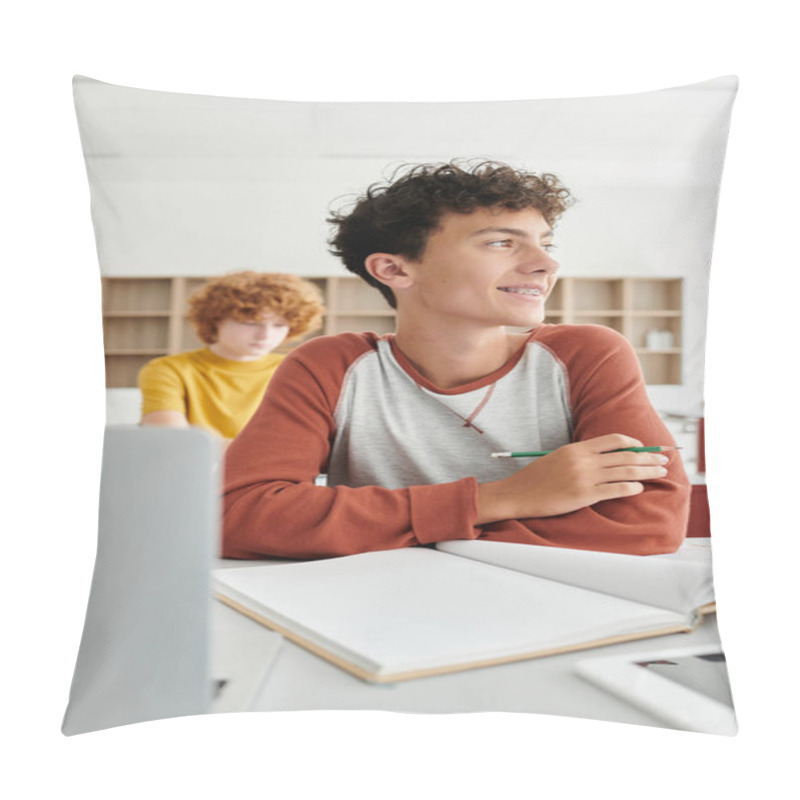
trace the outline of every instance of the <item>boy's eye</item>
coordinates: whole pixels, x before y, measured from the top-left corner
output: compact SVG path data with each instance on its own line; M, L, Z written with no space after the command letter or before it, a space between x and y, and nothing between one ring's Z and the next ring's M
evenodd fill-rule
M504 239L500 240L493 240L487 243L490 247L507 247L513 245L513 241L509 239Z
M557 245L553 243L547 243L542 245L543 249L547 252L551 252L557 248Z

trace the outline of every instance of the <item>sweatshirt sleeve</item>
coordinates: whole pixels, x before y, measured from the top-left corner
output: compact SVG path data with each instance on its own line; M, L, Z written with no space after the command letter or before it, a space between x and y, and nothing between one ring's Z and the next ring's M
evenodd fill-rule
M538 340L562 363L568 382L573 421L573 442L612 433L619 433L634 437L647 446L674 445L674 440L649 401L638 359L626 338L611 329L600 326L554 326L552 336L545 335ZM604 501L583 509L559 516L496 523L483 527L481 538L641 555L673 552L681 545L686 533L691 488L679 455L673 451L665 478L644 482L645 491L636 496Z
M325 472L335 431L334 411L349 366L372 347L368 340L355 336L336 338L336 345L322 338L308 343L286 358L276 372L256 413L226 452L222 555L231 558L255 558L265 555L292 558L318 558L405 547L449 539L476 538L480 531L472 526L476 515L476 480L469 477L450 483L393 490L377 487L315 486L316 475Z

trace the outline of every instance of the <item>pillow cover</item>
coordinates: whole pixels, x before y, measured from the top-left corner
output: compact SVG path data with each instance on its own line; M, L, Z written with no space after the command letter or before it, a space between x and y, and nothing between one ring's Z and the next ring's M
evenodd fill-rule
M676 486L644 492L654 506L674 488L682 504L669 545L646 549L580 518L584 540L546 520L524 528L464 523L488 542L464 542L466 550L440 546L424 566L405 566L403 547L479 535L421 534L454 528L465 504L418 490L455 480L460 491L447 497L463 502L465 479L497 480L533 462L504 457L486 461L500 472L384 484L394 500L404 491L412 535L354 549L248 551L226 530L226 547L214 502L224 480L217 451L195 432L109 427L105 446L103 510L94 579L64 733L215 710L388 709L429 712L517 710L725 733L736 732L725 662L714 619L702 430L707 289L717 201L736 78L725 77L686 87L615 97L473 103L309 103L182 95L115 86L75 77L75 101L91 196L102 281L108 408L131 404L139 369L153 359L203 346L185 318L188 295L209 277L246 270L302 275L319 287L327 305L322 335L374 332L376 340L353 357L398 369L438 410L420 411L424 439L447 400L445 415L462 416L453 391L437 391L398 353L392 336L398 316L374 286L348 273L330 251L327 221L375 184L396 183L413 165L453 165L474 179L483 163L557 177L575 201L556 225L558 282L504 287L504 294L537 294L546 287L546 338L525 351L550 354L565 425L580 439L592 399L597 417L629 391L647 408L647 429L661 437L645 444L682 448L670 455ZM563 338L589 334L628 357L629 384L604 384L593 355ZM276 419L266 402L230 449L227 470L256 469L247 441ZM326 349L350 337L310 343L304 363L328 390L345 396L343 377L333 390ZM304 405L274 453L313 451ZM304 495L288 503L278 536L290 537L287 514L299 520L293 538L315 540ZM502 595L510 606L540 602L518 628L497 632ZM522 250L529 234L505 223L486 246ZM314 497L336 493L342 483L331 456L313 465L330 467ZM375 506L362 506L362 522L336 517L355 531L382 524ZM127 486L147 515L115 510ZM416 617L401 587L419 580L415 596L424 598ZM145 601L157 593L175 613L166 620ZM468 394L480 393L483 419L491 390L470 382ZM397 446L414 450L412 425L400 432ZM632 693L630 675L647 674L645 692ZM106 474L136 454L138 469ZM496 375L487 385L496 388L519 370ZM371 684L391 675L390 694ZM537 430L550 406L532 411ZM457 608L440 608L442 596L458 598ZM281 399L281 369L269 395ZM521 441L518 450L558 450ZM591 574L615 577L596 586ZM448 639L445 654L429 643Z

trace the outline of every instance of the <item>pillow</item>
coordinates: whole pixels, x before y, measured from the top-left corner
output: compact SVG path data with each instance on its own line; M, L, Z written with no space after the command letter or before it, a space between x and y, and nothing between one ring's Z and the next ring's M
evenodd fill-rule
M265 402L229 450L227 476L223 476L215 438L204 432L111 426L106 437L97 564L63 732L70 734L163 717L212 711L320 708L443 711L510 710L569 715L728 734L736 731L723 652L714 621L703 440L703 365L709 270L721 173L736 82L732 76L645 94L560 100L433 103L308 103L182 95L115 86L79 76L74 79L75 103L87 169L103 288L103 315L109 409L135 394L138 370L154 358L203 348L186 317L187 297L209 277L246 270L300 275L318 286L327 306L322 334L340 337L310 342L279 369ZM248 448L274 414L297 363L319 370L318 381L328 386L330 355L360 363L383 358L440 404L460 391L436 391L397 350L392 335L398 314L372 285L346 272L328 244L331 214L346 213L369 186L398 180L415 164L451 164L474 177L485 162L557 177L575 201L555 226L560 276L547 297L544 322L526 345L556 388L533 418L542 429L555 406L578 441L587 418L583 403L614 404L630 389L660 439L645 444L680 447L670 457L682 504L673 517L670 544L661 546L646 522L637 541L616 534L638 507L615 495L604 527L601 499L536 524L478 526L469 511L475 480L466 459L447 480L423 477L382 484L389 507L364 506L364 531L394 514L398 497L410 508L411 536L382 532L354 550L242 546L244 523L228 521L224 541L213 495L257 461ZM506 631L498 640L492 605L539 596L547 609L556 605L554 584L571 587L558 604L572 609L547 632ZM408 567L404 545L433 544L458 524L483 540L444 547ZM418 579L420 617L395 617L390 592ZM489 459L497 481L533 463L530 457ZM303 496L296 501L297 541L317 536ZM326 487L314 486L316 499L337 492L349 467L331 463ZM602 374L624 369L631 380L598 401ZM426 652L422 624L432 641L452 637L453 653ZM351 547L361 528L346 516L337 535ZM437 606L444 586L460 601L451 618ZM607 369L580 342L587 336L614 361ZM305 454L312 440L288 438L275 457L295 449ZM374 445L373 462L387 458L376 439L349 456L352 463ZM644 694L627 691L638 669L647 674ZM380 598L360 592L377 569ZM583 539L562 533L579 512ZM412 447L412 426L397 437L397 451ZM651 575L656 595L638 593L642 575ZM462 583L492 586L500 587L479 598ZM520 450L556 450L565 440L539 446L521 442ZM457 484L445 506L437 484ZM657 512L659 488L643 491ZM611 584L588 580L594 573L615 576ZM154 612L154 592L171 612ZM389 693L372 684L386 680L397 688ZM474 620L487 610L486 634ZM461 416L456 400L443 413Z

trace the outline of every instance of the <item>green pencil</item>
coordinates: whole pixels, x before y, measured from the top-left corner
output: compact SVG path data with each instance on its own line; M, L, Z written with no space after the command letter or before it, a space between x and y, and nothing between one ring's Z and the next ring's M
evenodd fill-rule
M681 449L680 447L670 446L643 446L641 447L632 447L615 449L607 452L635 452L639 453L658 452L662 452ZM539 457L547 455L555 451L550 450L546 451L516 452L502 452L492 453L490 457L497 458L508 458Z

